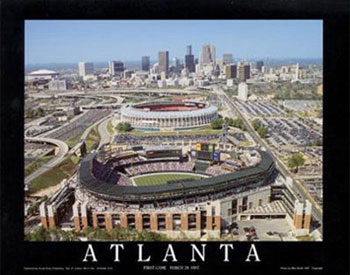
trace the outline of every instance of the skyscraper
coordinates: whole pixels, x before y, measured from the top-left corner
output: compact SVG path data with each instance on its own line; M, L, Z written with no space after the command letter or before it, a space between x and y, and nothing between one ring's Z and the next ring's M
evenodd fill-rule
M248 65L240 64L237 69L238 76L237 77L241 83L242 82L243 82L250 78L250 65Z
M230 65L226 65L225 67L225 71L226 79L230 79L237 78L237 65L232 65L232 64Z
M262 61L257 61L256 66L259 72L263 71L262 70L263 65L264 67L264 62Z
M189 44L186 48L185 62L185 66L188 70L190 72L194 72L195 70L195 64L194 55L192 55L192 46L190 45Z
M203 65L210 64L214 64L215 66L216 60L216 48L214 45L206 44L202 46L201 59L201 64Z
M232 63L233 61L232 54L223 54L223 65L233 64Z
M141 67L142 71L149 71L150 67L150 57L148 56L142 56Z
M124 63L120 61L110 61L109 64L109 72L111 76L121 75L125 68L124 67Z
M191 45L187 45L186 48L186 55L192 55L192 46Z
M93 75L94 71L93 63L85 62L79 62L78 65L79 72L79 76L83 76L82 77L89 75Z
M161 51L159 52L158 53L158 58L159 72L165 72L167 74L169 70L169 52L167 51Z

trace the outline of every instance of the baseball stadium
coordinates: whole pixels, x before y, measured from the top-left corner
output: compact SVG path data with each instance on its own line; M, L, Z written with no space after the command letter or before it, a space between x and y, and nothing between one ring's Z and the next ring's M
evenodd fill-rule
M153 131L159 131L163 129L178 131L181 130L186 130L196 128L210 124L211 121L217 117L218 108L208 103L206 103L191 101L185 101L165 102L159 101L157 102L152 102L133 104L127 104L121 108L121 120L125 122L129 122L135 129Z
M172 238L183 236L194 238L205 236L209 238L219 238L222 232L228 228L233 221L247 218L254 219L269 215L273 218L286 218L286 210L279 202L275 203L272 185L278 176L273 159L266 151L253 149L243 149L232 146L228 149L221 144L201 142L189 147L163 146L132 146L122 149L114 150L108 145L98 151L86 155L78 167L74 192L64 198L70 202L73 224L76 231L84 230L89 227L111 229L119 227L132 228L141 231L146 230L165 234ZM54 201L41 205L41 217L43 226L49 228L56 224L62 224L66 211L61 211ZM253 210L266 207L270 209L272 204L274 210L267 213ZM62 191L61 197L65 196Z

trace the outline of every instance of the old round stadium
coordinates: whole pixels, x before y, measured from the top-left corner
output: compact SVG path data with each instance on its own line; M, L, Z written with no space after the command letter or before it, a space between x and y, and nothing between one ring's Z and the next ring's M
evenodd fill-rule
M211 121L216 118L218 109L214 106L207 103L189 101L181 102L153 102L134 104L135 105L130 104L124 105L121 109L121 117L122 121L129 122L134 128L138 129L151 130L155 131L160 130L163 128L175 130L184 130L194 128L196 128L210 124Z

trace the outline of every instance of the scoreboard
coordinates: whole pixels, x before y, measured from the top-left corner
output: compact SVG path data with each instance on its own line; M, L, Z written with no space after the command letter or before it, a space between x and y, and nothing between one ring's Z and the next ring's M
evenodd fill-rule
M172 157L181 157L182 155L182 149L152 149L150 150L146 150L146 157L149 158L155 158Z
M214 159L215 151L215 144L201 143L197 143L196 148L197 154L197 159L202 160L207 160L211 161L216 160ZM217 157L216 155L216 159L219 159Z

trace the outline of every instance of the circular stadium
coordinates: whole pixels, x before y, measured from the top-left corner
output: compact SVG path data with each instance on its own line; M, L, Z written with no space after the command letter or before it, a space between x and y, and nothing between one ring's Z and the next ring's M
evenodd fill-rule
M152 102L135 104L131 105L131 104L124 105L121 109L121 117L122 121L130 123L134 128L139 129L158 131L162 128L165 128L175 130L184 130L194 128L196 128L210 124L211 121L217 117L217 107L209 104L198 102L188 101L184 102L180 101L178 102Z
M246 153L240 159L219 161L217 152L201 152L202 156L194 150L190 152L183 153L181 148L148 147L136 150L130 150L118 153L107 157L103 154L93 153L84 158L80 165L78 181L81 193L90 196L107 201L129 204L145 204L149 203L157 205L162 204L170 206L178 200L179 203L210 200L232 195L243 190L251 185L263 185L274 170L274 163L270 155L263 151L254 151ZM212 161L201 160L211 158Z

